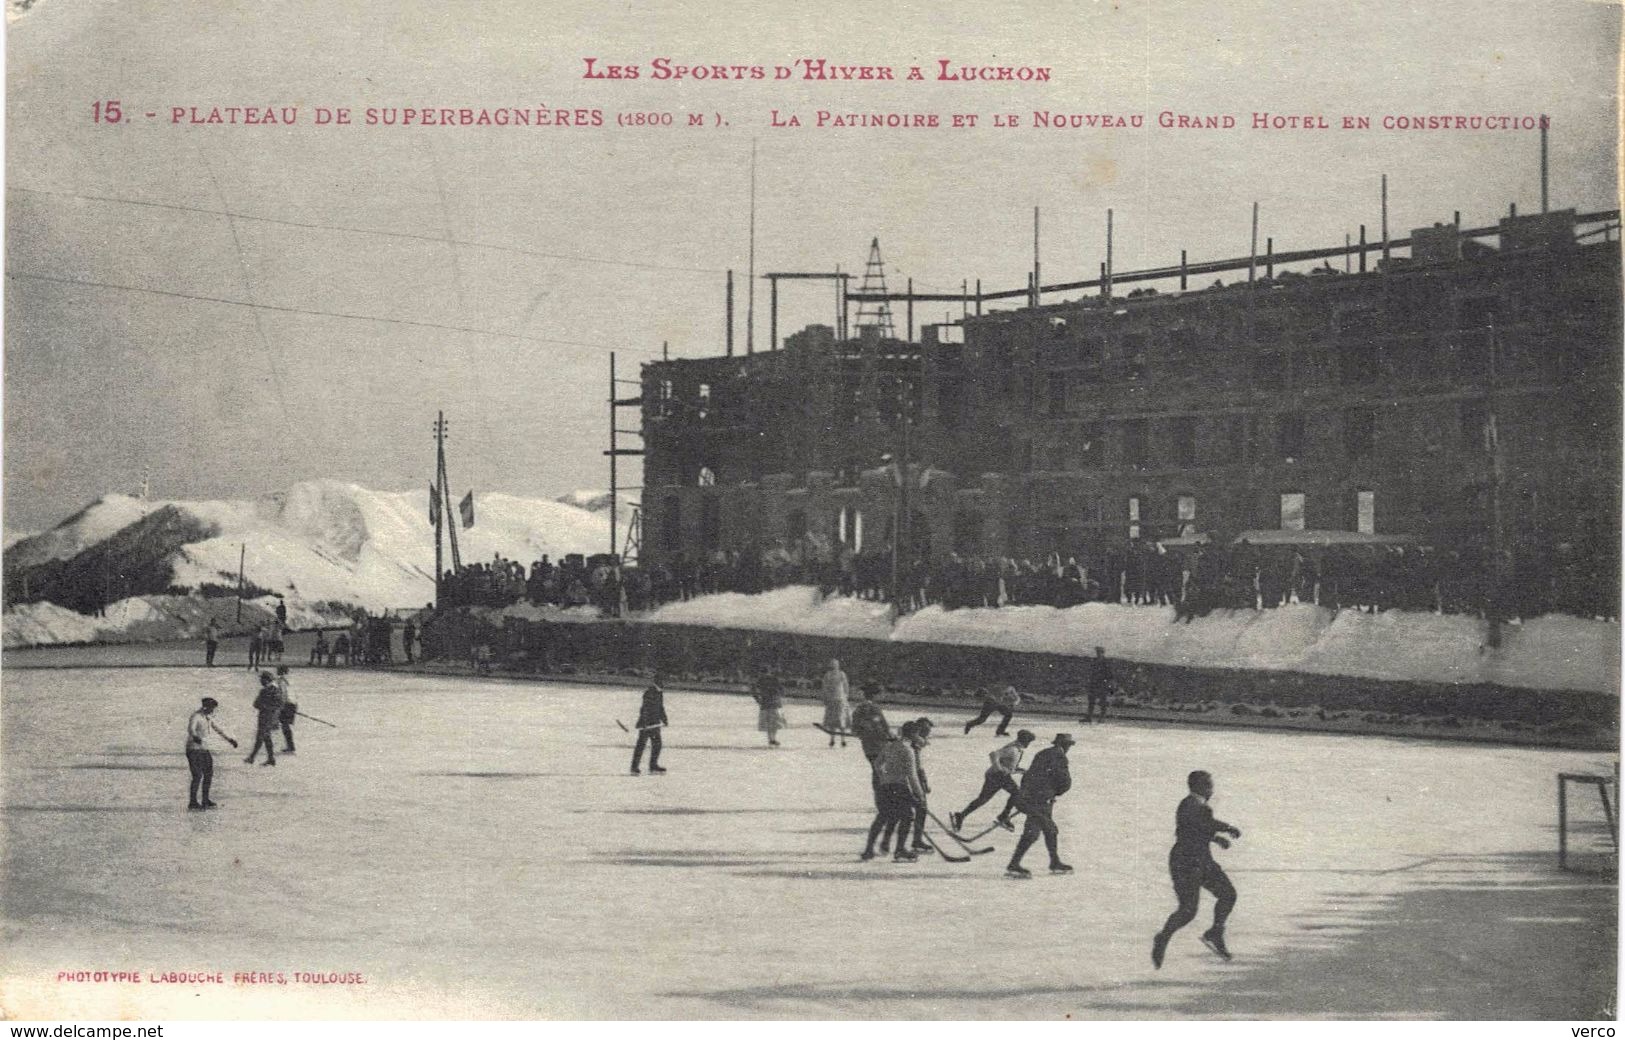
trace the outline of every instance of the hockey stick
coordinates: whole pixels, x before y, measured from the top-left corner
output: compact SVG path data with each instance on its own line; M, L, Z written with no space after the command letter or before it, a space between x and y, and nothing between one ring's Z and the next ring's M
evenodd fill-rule
M954 835L963 842L974 842L979 840L995 830L1000 829L1000 825L996 822L974 835L969 836L959 835Z
M650 725L638 726L635 728L640 732L666 727L666 723L659 723ZM633 731L618 719L615 719L616 723L624 732L630 733Z
M314 722L328 726L332 728L339 728L334 724L307 714L301 711L296 710L294 714L300 717L307 718Z
M972 848L969 844L967 839L962 838L927 808L927 816L940 828L972 855L982 855L996 851L992 845L981 849Z
M859 735L850 731L836 730L827 728L821 724L814 724L814 728L832 736L847 737L856 737Z
M953 863L964 863L970 861L970 855L958 856L949 853L944 849L928 835L921 835L924 839L945 861Z

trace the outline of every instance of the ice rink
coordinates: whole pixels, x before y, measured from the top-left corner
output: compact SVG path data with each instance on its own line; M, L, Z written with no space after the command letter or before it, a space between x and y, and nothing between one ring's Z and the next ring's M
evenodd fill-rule
M629 776L630 739L614 723L636 718L638 688L515 683L295 668L294 694L302 709L338 726L298 722L298 752L270 768L242 764L253 730L250 674L240 669L7 670L4 687L4 1009L8 1018L109 1017L1064 1018L1312 1017L1587 1018L1613 1013L1617 891L1611 874L1557 871L1555 773L1613 771L1610 755L1354 737L1017 718L1047 744L1058 728L1074 731L1073 788L1056 809L1072 877L1044 874L1042 846L1027 858L1033 881L1002 876L1013 836L996 831L998 851L963 864L856 860L872 810L867 767L856 745L829 750L812 703L792 702L782 749L767 749L748 698L668 691L667 776ZM1165 870L1175 808L1193 767L1216 775L1215 813L1245 831L1232 850L1216 852L1241 894L1228 934L1235 962L1220 963L1197 942L1212 906L1176 938L1160 973L1149 964L1149 939L1174 905ZM929 713L939 725L923 757L942 818L974 795L996 738L990 724L964 737L960 711L890 708L891 723ZM185 720L204 694L221 700L218 718L244 749L216 757L215 812L186 812ZM1575 797L1586 849L1599 847L1602 814L1589 791ZM60 982L59 971L136 971L141 983ZM221 971L224 983L162 984L150 974ZM362 976L361 985L297 982L293 972ZM269 972L273 981L235 985L234 972ZM989 824L997 801L971 822Z

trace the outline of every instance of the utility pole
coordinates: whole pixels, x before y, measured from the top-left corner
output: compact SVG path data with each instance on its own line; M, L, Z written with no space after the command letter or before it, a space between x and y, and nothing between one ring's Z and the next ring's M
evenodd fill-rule
M242 606L245 587L245 577L246 543L240 543L239 580L236 613L236 624L241 624L242 616Z
M442 411L438 413L433 427L437 445L436 478L434 487L435 561L434 580L436 609L443 605L443 532L446 514L447 492L444 486L446 472L444 449L444 441L447 425Z
M1486 450L1490 457L1492 584L1486 611L1488 624L1488 646L1499 649L1502 642L1502 618L1504 574L1504 539L1502 499L1504 476L1504 459L1498 435L1498 336L1494 324L1489 327L1488 404L1484 437Z

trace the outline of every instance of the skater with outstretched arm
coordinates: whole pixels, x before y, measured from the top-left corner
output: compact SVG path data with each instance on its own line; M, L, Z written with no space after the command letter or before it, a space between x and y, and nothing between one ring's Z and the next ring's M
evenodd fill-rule
M1008 830L1014 829L1009 817L1016 810L1019 789L1015 776L1026 771L1020 764L1027 748L1037 738L1030 730L1018 730L1015 740L990 753L990 767L986 770L981 791L962 811L950 815L950 823L956 832L961 830L965 819L1001 791L1007 792L1010 796L1004 808L996 818L996 824Z
M1213 778L1207 771L1196 770L1187 775L1189 793L1176 809L1176 839L1169 855L1169 872L1179 905L1153 939L1152 962L1159 969L1172 936L1197 916L1201 889L1206 888L1216 899L1212 928L1200 936L1201 941L1226 962L1232 958L1224 941L1224 927L1237 899L1234 886L1212 855L1212 844L1228 849L1230 843L1223 835L1240 838L1240 829L1215 818L1209 803L1215 789Z
M220 728L212 716L219 702L211 697L203 697L199 708L189 717L185 750L190 773L188 810L203 810L217 807L210 797L213 769L213 737L218 736L236 749L238 742Z
M1066 752L1076 743L1070 733L1057 733L1051 746L1038 753L1024 775L1017 800L1017 807L1026 814L1025 826L1007 867L1008 875L1018 878L1031 878L1031 872L1021 866L1021 859L1042 834L1049 856L1049 868L1052 873L1071 873L1073 868L1060 860L1058 852L1058 829L1053 819L1053 807L1055 800L1070 790L1071 780Z
M655 775L668 771L658 764L662 745L660 728L668 724L663 702L663 692L660 676L656 675L644 692L636 724L638 735L630 770L631 774L641 774L640 765L645 747L649 747L649 771Z
M849 703L849 682L846 673L842 670L838 659L832 659L829 668L823 675L821 681L821 690L824 707L823 727L830 735L829 747L835 747L838 735L842 747L846 746L846 734L850 728L852 708Z

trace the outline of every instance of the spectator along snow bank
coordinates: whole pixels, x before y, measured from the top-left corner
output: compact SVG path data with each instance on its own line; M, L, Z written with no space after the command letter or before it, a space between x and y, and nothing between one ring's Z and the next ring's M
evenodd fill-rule
M933 605L892 624L885 603L837 597L821 599L816 589L798 585L757 595L721 594L668 605L648 614L645 621L884 640L983 646L1009 650L1086 656L1102 645L1110 657L1137 662L1193 667L1283 671L1429 683L1483 683L1510 687L1618 692L1620 673L1620 629L1617 623L1550 615L1505 626L1501 648L1486 646L1484 622L1472 617L1392 610L1374 614L1297 604L1270 610L1218 610L1189 622L1175 621L1172 609L1095 602L1069 608L1027 606L946 611Z

